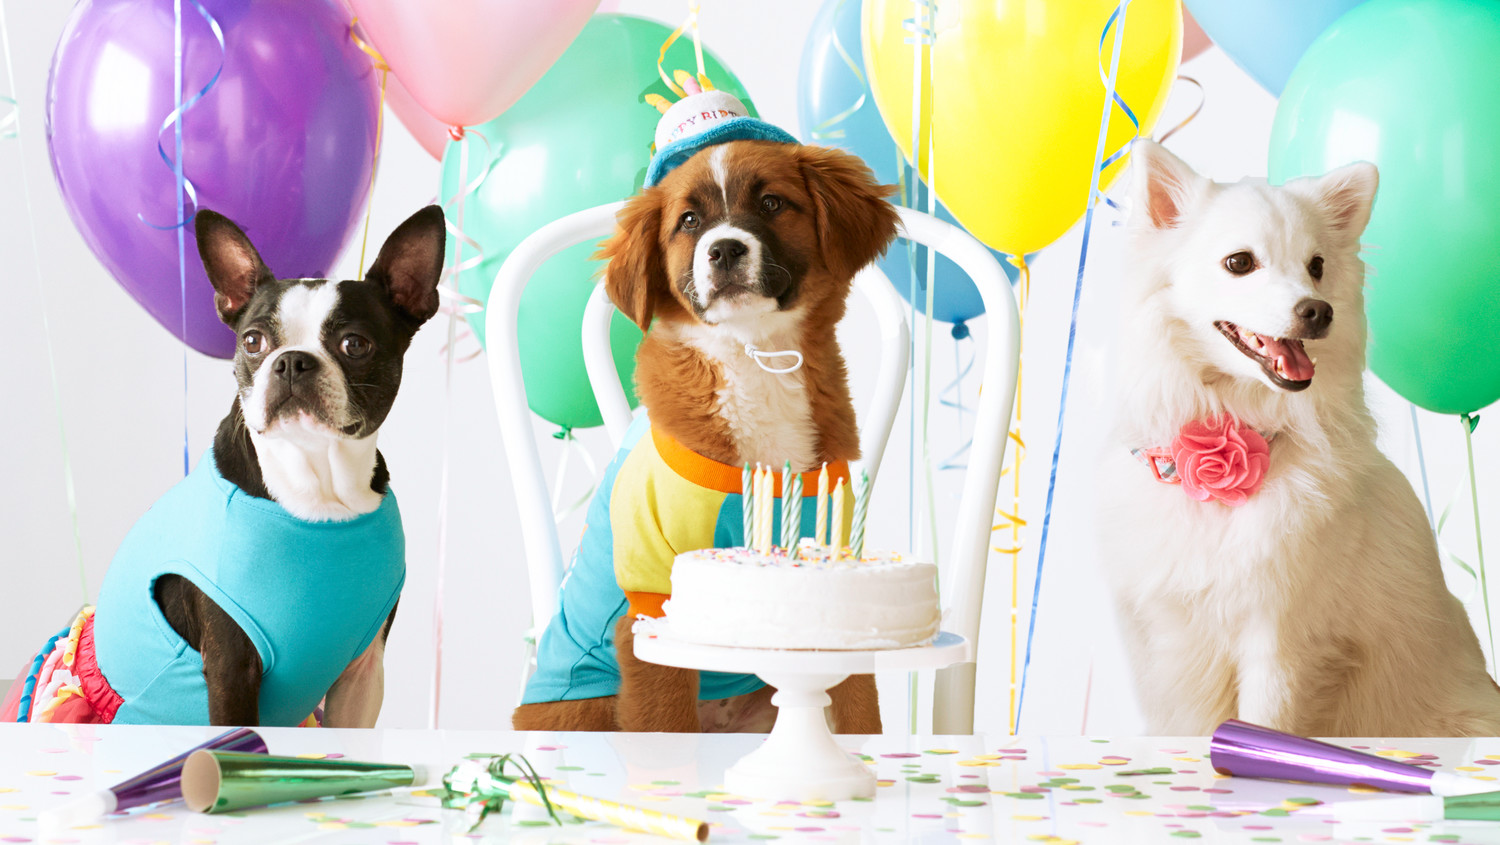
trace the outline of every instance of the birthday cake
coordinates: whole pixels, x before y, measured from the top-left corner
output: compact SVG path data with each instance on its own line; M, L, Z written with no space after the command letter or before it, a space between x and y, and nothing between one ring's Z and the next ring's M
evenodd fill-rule
M798 546L795 556L780 548L762 551L741 547L692 551L676 556L671 576L672 596L663 608L674 639L718 646L807 650L856 650L901 648L929 644L940 630L936 567L932 564L907 560L895 555L852 557L848 550L809 543Z

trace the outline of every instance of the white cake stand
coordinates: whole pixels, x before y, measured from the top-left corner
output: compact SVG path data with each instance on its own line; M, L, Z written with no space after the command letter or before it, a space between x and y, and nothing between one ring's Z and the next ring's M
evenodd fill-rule
M868 767L835 743L825 717L825 708L832 702L827 691L851 675L886 670L908 670L940 668L970 659L969 641L959 635L943 632L928 646L886 650L832 651L757 649L705 645L673 639L669 625L653 620L651 624L637 623L634 654L644 661L681 668L756 674L777 690L771 701L779 710L774 728L761 747L736 763L725 775L725 788L732 793L759 798L832 801L873 797L877 784Z

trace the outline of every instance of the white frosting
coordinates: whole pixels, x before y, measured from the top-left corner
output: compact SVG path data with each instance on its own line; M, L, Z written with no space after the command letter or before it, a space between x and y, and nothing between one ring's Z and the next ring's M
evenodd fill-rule
M884 649L926 645L939 631L937 569L933 564L903 560L893 554L860 560L835 559L827 548L804 545L795 559L780 549L764 554L743 548L701 550L678 555L671 570L672 598L663 605L673 636L685 641L733 647L823 650Z

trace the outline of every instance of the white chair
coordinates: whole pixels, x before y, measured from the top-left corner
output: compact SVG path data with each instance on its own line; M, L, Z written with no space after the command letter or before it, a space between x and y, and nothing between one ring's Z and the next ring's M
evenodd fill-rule
M1015 301L1003 271L988 250L962 230L921 212L901 209L902 236L947 255L975 281L990 317L984 372L985 388L981 394L953 540L942 574L943 628L961 634L977 647L993 512L1014 399L1019 351L1019 320ZM527 666L534 659L535 641L557 610L557 590L564 573L564 561L521 374L517 331L520 302L525 285L548 258L569 247L609 235L622 202L579 211L548 224L519 243L499 269L486 307L487 356L502 436L521 522L533 616ZM869 267L856 278L856 288L873 303L883 342L875 397L862 419L862 452L872 479L876 476L899 403L908 362L909 336L904 304L879 271ZM594 293L585 311L583 343L591 383L612 441L618 443L632 419L627 398L614 367L607 337L613 308L601 290ZM933 731L940 734L972 733L975 667L972 661L939 671L934 692Z

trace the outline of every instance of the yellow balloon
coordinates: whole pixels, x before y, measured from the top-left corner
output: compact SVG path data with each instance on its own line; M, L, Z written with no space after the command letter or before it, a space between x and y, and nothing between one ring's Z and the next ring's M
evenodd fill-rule
M937 5L934 42L930 48L930 88L925 82L919 133L931 132L932 162L928 183L968 231L993 248L1014 255L1035 252L1064 234L1085 211L1106 91L1100 73L1100 38L1118 0L941 0ZM1131 0L1126 10L1116 91L1141 122L1140 135L1149 135L1161 113L1178 66L1182 37L1180 0ZM862 14L865 61L880 114L909 161L912 157L912 110L915 51L901 22L914 16L912 0L863 0ZM1135 128L1117 105L1110 116L1106 155L1126 144ZM1098 185L1105 191L1124 169L1128 156L1105 169ZM1102 62L1107 73L1119 22L1103 43ZM919 135L922 173L929 174L926 134Z

